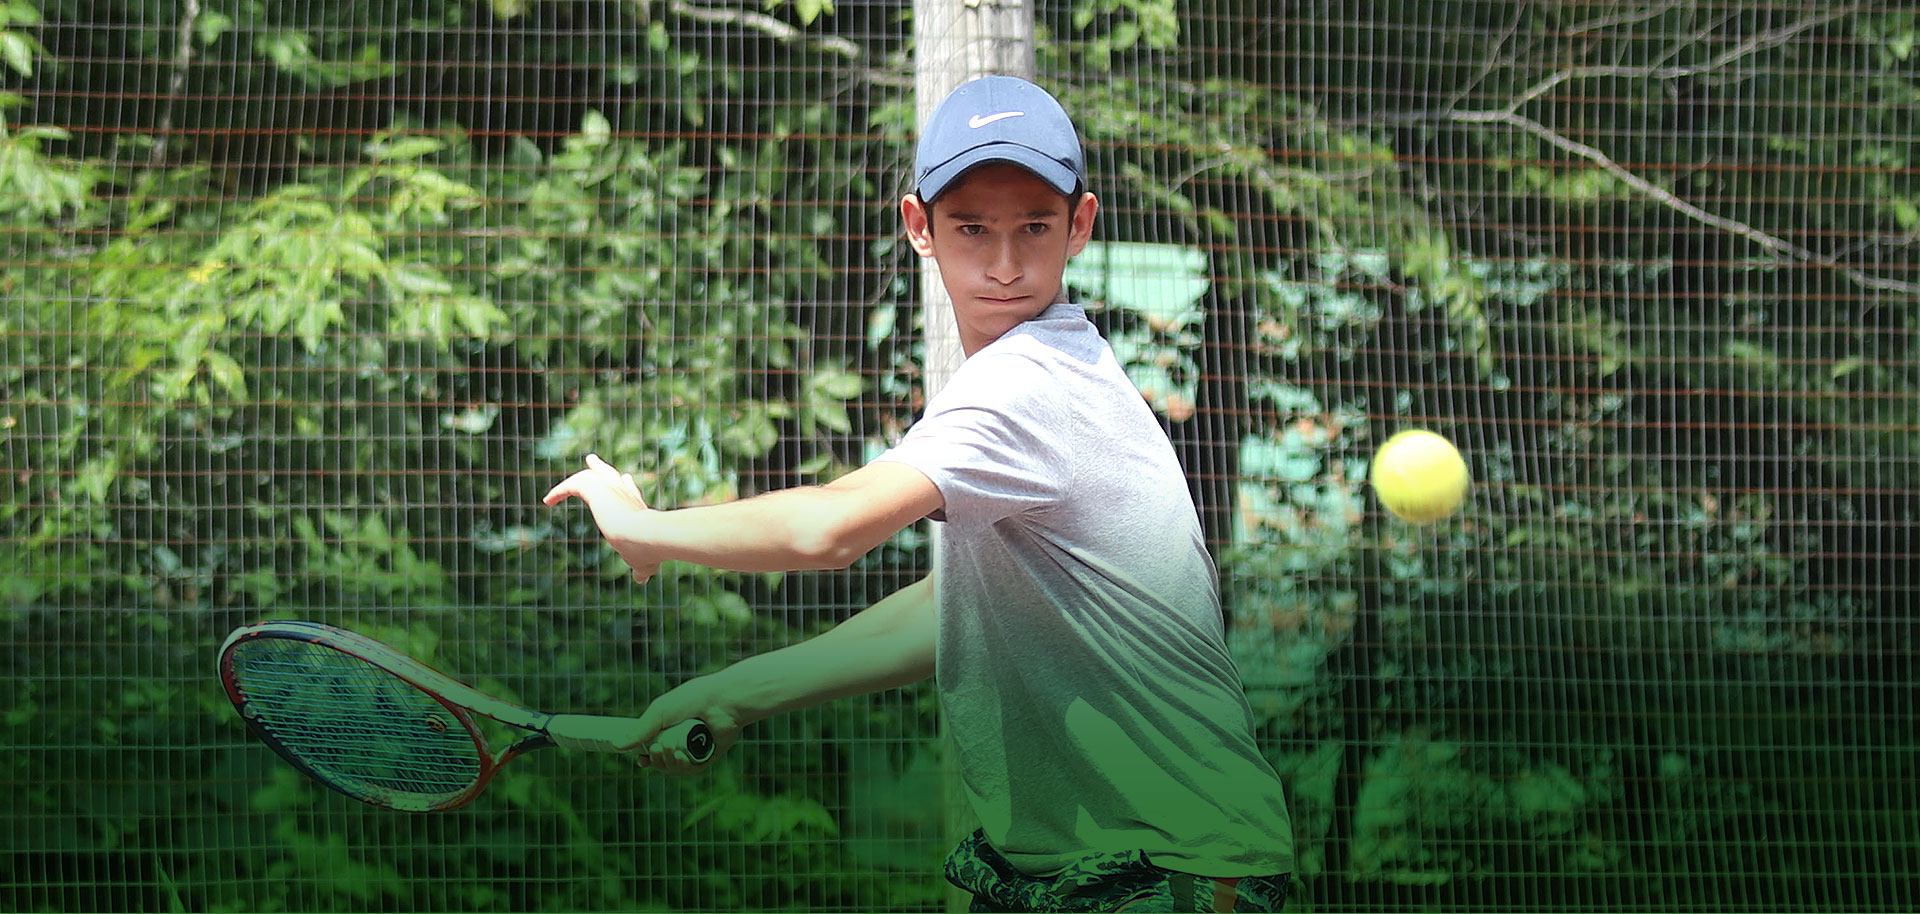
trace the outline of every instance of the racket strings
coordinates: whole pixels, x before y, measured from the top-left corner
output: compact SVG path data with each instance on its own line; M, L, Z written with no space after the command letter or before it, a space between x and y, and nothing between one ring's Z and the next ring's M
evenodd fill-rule
M424 809L464 791L478 779L481 769L480 753L468 728L429 694L365 660L317 644L283 639L263 639L239 645L233 658L234 681L243 697L242 711L287 754L328 785L358 799L402 809Z

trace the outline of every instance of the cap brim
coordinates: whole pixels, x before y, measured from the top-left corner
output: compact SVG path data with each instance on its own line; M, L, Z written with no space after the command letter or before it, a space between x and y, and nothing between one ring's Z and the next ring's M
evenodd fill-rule
M975 147L932 169L920 180L916 191L923 201L932 202L966 172L984 164L1004 162L1024 167L1046 181L1063 195L1073 193L1080 185L1080 178L1072 168L1035 149L1012 143L995 143Z

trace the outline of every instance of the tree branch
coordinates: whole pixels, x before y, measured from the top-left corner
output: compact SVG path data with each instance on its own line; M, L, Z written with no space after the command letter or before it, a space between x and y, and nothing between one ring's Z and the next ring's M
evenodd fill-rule
M1506 111L1492 112L1454 112L1447 117L1455 122L1481 124L1494 123L1519 128L1563 150L1591 161L1629 186L1667 207L1701 223L1744 238L1764 248L1794 259L1835 269L1858 285L1870 289L1907 294L1920 294L1920 285L1876 276L1842 264L1836 257L1820 254L1744 223L1714 214L1684 200L1620 165L1599 149L1570 139L1529 118Z
M1741 58L1782 44L1803 32L1857 11L1859 6L1845 7L1778 29L1758 35L1729 49L1705 64L1690 66L1662 67L1591 66L1570 68L1557 72L1526 90L1503 110L1507 113L1514 113L1527 104L1560 84L1571 80L1609 76L1669 80L1718 70Z
M1477 75L1459 88L1448 100L1444 106L1445 110L1453 110L1458 103L1480 85L1488 77L1499 62L1500 51L1516 32L1527 12L1527 6L1523 4L1516 4L1514 14L1505 29L1486 52L1484 64Z
M1458 123L1507 125L1525 131L1562 150L1592 162L1647 197L1695 221L1738 236L1771 251L1793 259L1832 268L1863 288L1906 294L1920 294L1920 284L1880 277L1843 264L1837 256L1823 255L1745 223L1714 214L1684 200L1621 165L1600 149L1573 140L1532 119L1518 113L1521 108L1564 82L1606 76L1666 80L1712 72L1752 54L1778 46L1807 31L1860 10L1858 5L1839 8L1750 38L1730 48L1703 64L1691 66L1586 66L1561 70L1528 88L1501 110L1447 111L1442 117Z
M1567 33L1576 35L1620 25L1632 24L1656 17L1678 6L1681 0L1669 0L1664 5L1609 17L1605 17L1573 25L1567 29Z
M699 21L745 27L762 32L778 40L788 42L803 41L816 49L836 54L849 60L858 60L864 55L859 45L845 38L812 36L772 16L744 10L723 8L681 0L671 0L670 9L674 12Z
M150 153L149 162L152 168L164 165L172 123L174 109L183 90L192 54L192 44L193 32L201 11L199 0L185 0L183 16L178 28L174 65L167 96L162 108L156 132L156 141Z
M672 12L702 22L739 27L761 32L776 40L789 43L800 42L816 50L832 54L857 64L862 63L866 57L864 47L844 37L812 35L772 16L745 10L724 8L686 0L670 0L668 7ZM898 88L911 88L913 84L910 76L869 66L858 69L859 74L867 83ZM644 23L649 0L642 0L633 6L637 15Z

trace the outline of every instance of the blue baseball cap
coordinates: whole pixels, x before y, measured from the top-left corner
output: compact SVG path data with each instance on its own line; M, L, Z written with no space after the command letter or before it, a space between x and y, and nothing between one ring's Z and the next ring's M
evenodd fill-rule
M922 200L930 203L967 171L988 162L1010 162L1031 171L1064 194L1072 194L1085 187L1085 166L1080 141L1068 114L1053 96L1035 84L1015 77L987 76L961 85L939 104L927 122L916 154L915 189Z

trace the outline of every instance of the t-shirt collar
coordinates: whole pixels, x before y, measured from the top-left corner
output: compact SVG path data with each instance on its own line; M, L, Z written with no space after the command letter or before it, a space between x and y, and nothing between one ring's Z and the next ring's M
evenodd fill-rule
M1084 308L1080 304L1069 303L1054 303L1030 320L1040 321L1073 319L1080 319L1084 320L1086 316Z

